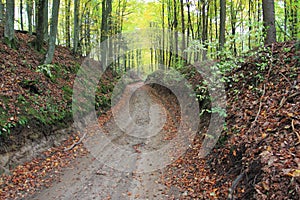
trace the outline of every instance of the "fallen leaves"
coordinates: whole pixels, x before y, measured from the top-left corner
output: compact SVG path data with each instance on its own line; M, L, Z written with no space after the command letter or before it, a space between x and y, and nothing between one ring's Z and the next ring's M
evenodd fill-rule
M65 167L69 166L70 162L77 157L76 152L80 156L84 156L87 152L82 145L78 145L71 150L67 152L64 151L64 146L70 145L73 141L72 135L68 140L63 143L61 147L52 148L47 151L43 152L39 157L34 159L31 161L18 166L8 175L2 175L0 178L0 187L2 192L0 192L0 199L10 199L23 198L33 193L42 187L49 187L53 181L58 179L61 171Z
M299 199L300 189L299 174L300 149L299 145L300 121L300 99L299 95L300 81L300 69L299 58L300 52L295 49L295 42L285 42L271 45L272 55L261 51L258 56L254 56L247 58L240 68L230 74L241 79L237 82L232 82L231 87L227 86L227 130L222 133L218 144L210 155L202 160L196 155L201 147L201 139L196 138L193 145L184 156L170 165L164 177L165 183L168 187L175 186L181 191L180 199L228 199L228 192L234 182L241 174L246 174L238 182L231 194L237 199ZM271 60L265 70L257 70L264 56ZM291 51L283 54L282 48L289 47ZM265 77L259 80L258 76ZM226 141L221 143L223 137Z

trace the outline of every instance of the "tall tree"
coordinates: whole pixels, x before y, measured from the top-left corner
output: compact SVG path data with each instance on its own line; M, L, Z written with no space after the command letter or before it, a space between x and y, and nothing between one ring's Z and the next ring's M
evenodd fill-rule
M194 33L191 16L191 11L190 6L191 8L191 4L190 0L187 0L187 6L188 20L187 35L187 39L186 43L188 47L189 46L190 34L193 40L194 38ZM192 57L187 54L187 60L189 64L190 61L190 57Z
M173 0L173 9L174 13L173 15L174 19L173 23L174 29L174 37L175 41L174 45L175 51L175 61L177 61L178 55L178 26L177 11L177 4L176 0Z
M20 0L20 20L21 30L23 31L24 30L23 15L23 0Z
M180 4L181 16L181 24L182 34L182 38L181 51L183 55L183 58L187 59L186 58L186 53L184 52L185 48L185 25L184 10L184 5L183 0L180 0Z
M226 0L220 0L220 27L219 42L220 50L222 50L224 46L225 42L225 29L226 13Z
M110 51L112 50L107 39L108 39L108 37L111 32L112 25L111 24L112 20L111 22L112 3L112 0L103 0L102 3L102 12L101 31L101 40L100 38L101 44L101 60L104 65L108 64L107 63L107 59L108 57L110 58L112 52Z
M237 17L237 10L235 9L235 5L233 1L234 0L231 0L230 5L230 14L231 20L230 18L231 26L231 36L233 39L233 43L232 41L231 48L232 50L234 55L237 55L237 51L236 38L235 39L236 35L236 31Z
M161 64L163 65L165 62L165 4L164 0L162 0L161 8L162 12L162 40L161 55L160 54L161 58Z
M11 47L15 47L14 27L14 17L15 1L13 0L7 0L6 3L6 18L4 30L4 36L8 45Z
M78 52L79 36L80 29L79 20L79 14L80 4L80 0L74 0L74 28L73 45L74 45L73 49L73 53L77 54L76 53Z
M292 38L295 39L297 38L297 34L299 34L298 27L298 22L299 18L298 14L299 4L298 0L290 0L290 9L291 17L290 15L291 32Z
M43 43L44 43L44 28L45 24L44 19L44 10L46 6L46 0L39 0L38 5L38 11L37 24L36 35L36 39L35 46L37 51L41 51Z
M1 20L0 24L3 24L3 20L4 16L3 17L4 13L4 5L2 1L3 0L0 0L0 22Z
M43 13L44 19L43 18L44 25L43 29L44 28L43 32L44 36L43 39L44 37L44 41L48 41L48 35L49 37L48 30L48 0L45 0L45 5L43 11L44 15Z
M69 49L71 47L70 43L71 45L70 30L70 14L71 0L65 0L65 7L66 5L65 12L65 31L66 45Z
M208 34L208 14L210 2L206 0L203 0L202 9L202 42L204 46L204 49L202 53L202 58L203 60L207 60L207 50L208 46L207 42Z
M56 38L57 32L58 19L59 9L60 0L53 0L52 13L51 24L50 29L49 42L47 54L46 53L44 64L50 64L52 61L54 55L55 47Z
M102 64L106 66L106 56L107 50L106 52L107 46L106 40L107 38L107 16L106 1L108 0L102 0L102 10L101 27L101 36L100 40L101 44L101 60Z
M110 37L112 34L113 27L112 12L112 0L107 0L106 3L107 3L106 7L107 15L107 33ZM112 40L109 40L108 53L108 58L111 59L112 59L113 53L113 49Z
M32 34L32 22L33 6L33 0L26 0L26 8L27 12L28 26L28 30L29 34Z
M274 4L274 0L263 0L262 2L263 14L263 18L264 26L266 34L265 39L265 44L268 44L276 42L276 37L275 18L275 13Z

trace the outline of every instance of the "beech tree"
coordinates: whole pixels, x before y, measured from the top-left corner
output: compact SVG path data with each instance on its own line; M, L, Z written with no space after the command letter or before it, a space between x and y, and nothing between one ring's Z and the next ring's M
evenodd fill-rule
M56 38L57 32L58 19L59 9L60 0L53 0L52 14L50 30L49 41L47 53L45 57L44 64L50 64L52 61L54 55L55 47Z
M22 11L23 13L23 0L19 0L20 2L19 1L20 5L19 3L20 9L20 21L21 29L23 32L24 28L23 17Z
M3 0L0 0L0 24L3 24L3 20L4 16L3 17L4 9L4 5L2 1Z
M101 50L101 59L103 64L106 65L107 63L107 57L110 57L111 53L112 50L110 45L109 45L107 40L109 35L110 35L112 27L111 23L112 11L112 0L103 0L102 3L102 11L101 30L101 39L100 39L102 47L101 45L102 52Z
M262 2L263 14L263 18L266 35L265 38L265 44L268 44L276 42L276 37L275 18L275 13L274 4L274 0L263 0Z
M70 30L70 12L71 4L71 0L65 0L65 7L66 5L65 12L65 33L66 45L69 49L71 46Z
M28 30L29 34L32 34L32 23L33 7L33 0L26 0L26 8L27 12L28 26Z
M48 0L45 0L45 3L43 11L44 14L43 15L44 19L43 20L44 25L43 28L44 29L43 32L44 36L43 37L44 41L48 41L48 35L49 37L48 28Z
M13 0L7 0L6 3L6 18L4 30L4 36L6 40L6 43L11 47L15 47L14 27L14 17L15 1Z
M80 29L79 20L79 14L80 4L80 0L74 0L74 28L73 43L74 47L73 48L73 53L75 53L76 54L78 50L79 36Z
M45 9L47 1L45 0L39 0L38 5L38 13L37 22L36 39L35 46L37 51L41 51L43 43L44 43L44 37L45 23L44 19L45 20L44 16L45 14Z
M226 0L220 0L220 29L219 42L220 50L222 50L224 46L225 42L225 29L226 13Z

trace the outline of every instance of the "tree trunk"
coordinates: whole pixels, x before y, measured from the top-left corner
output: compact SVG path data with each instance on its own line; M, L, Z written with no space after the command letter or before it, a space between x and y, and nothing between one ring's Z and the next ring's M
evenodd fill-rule
M204 0L203 2L202 9L202 42L204 46L204 48L202 54L202 60L207 60L207 52L208 44L207 46L208 25L208 14L209 6L209 2Z
M4 30L4 36L8 45L11 47L15 47L14 28L14 15L15 1L13 0L7 0L6 3L6 18Z
M265 40L265 44L268 44L276 42L276 36L275 19L274 0L264 0L262 1L263 13L263 18L264 26L266 34Z
M112 4L112 0L103 0L102 5L102 12L101 31L101 60L104 66L106 66L108 61L107 58L110 58L112 55L112 48L110 43L109 45L108 36L110 35L112 27L111 25L112 21L111 20Z
M231 47L233 50L234 55L236 56L237 54L236 41L235 37L236 33L236 28L237 16L236 18L237 12L234 7L234 3L233 0L231 0L230 8L231 18L231 35L233 38L233 43Z
M163 66L165 62L165 7L164 3L165 4L164 0L162 0L162 42L161 57L161 63L162 65L160 66Z
M167 40L168 42L168 49L169 47L168 56L168 60L166 61L166 65L167 65L169 69L172 63L173 51L173 45L174 47L173 40L173 34L171 33L168 34L169 39ZM171 0L168 0L167 5L168 22L168 26L171 31L173 31L172 15L171 10L172 12L171 8L172 4L171 6Z
M52 61L54 55L55 47L56 38L57 32L58 19L59 9L60 0L53 0L52 15L50 30L49 42L48 49L45 59L44 64L50 64Z
M3 24L4 14L4 5L2 1L3 0L0 0L0 22L1 20L0 24L2 25Z
M23 0L20 0L20 20L21 30L23 31L24 30L23 19L23 12L22 14L23 10Z
M44 8L46 5L46 0L39 0L38 9L37 25L36 34L36 39L35 46L37 51L41 51L43 45L44 39L44 28L45 24L44 19Z
M65 12L65 31L66 45L69 49L71 47L70 43L71 45L70 32L70 14L71 0L65 0L65 7L66 5Z
M49 34L48 31L48 0L45 0L45 5L43 11L44 15L43 13L44 17L43 21L44 23L44 27L43 31L44 37L44 41L48 41Z
M38 5L40 0L34 0L34 14L33 12L34 16L34 18L33 16L34 22L33 22L35 33L37 31L38 17Z
M79 23L79 10L80 0L74 0L74 31L73 46L74 44L73 52L75 55L78 51L79 35L79 28L80 30Z
M107 32L108 36L111 36L112 34L113 25L111 24L113 23L112 18L112 0L108 0L106 1L107 5L107 8L106 6L107 10L106 9L107 13ZM113 53L113 49L112 40L109 40L108 49L108 54L109 64L111 64L112 60ZM132 52L133 57L134 56L134 52Z
M252 22L251 18L252 20L251 13L252 1L249 1L248 7L249 5L248 15L249 29L248 44L248 48L251 49L251 36L252 26Z
M104 66L106 66L107 44L107 17L106 0L102 0L102 11L101 28L101 36L100 40L101 44L101 61Z
M177 5L176 0L173 0L173 4L174 18L173 24L174 26L174 38L175 42L174 46L175 50L175 62L177 62L178 54L178 27L177 12Z
M224 0L220 0L220 31L219 40L220 50L222 50L224 46L225 42L225 29L226 13L226 1Z
M218 27L218 20L215 20L215 37L218 38L219 38ZM217 13L218 9L217 4L217 0L214 0L214 14L217 18L218 14Z
M90 53L91 49L91 31L90 26L91 22L90 15L90 10L89 7L86 15L85 26L85 41L86 51L86 55L88 55Z
M299 29L298 24L299 26L298 22L299 18L298 20L298 13L299 5L298 0L294 0L293 4L291 6L293 11L292 14L293 12L292 19L292 35L293 39L297 39L297 34L299 37Z
M185 44L185 24L184 11L184 7L183 0L180 0L181 16L181 21L182 37L181 53L182 53L184 59L186 59L186 53L184 51L186 47Z
M193 40L194 38L194 33L191 16L190 5L191 2L189 1L191 0L187 0L187 4L188 20L187 36L187 40L186 43L188 47L189 45L190 35ZM189 56L187 52L187 62L189 63L191 62L192 54L191 52Z
M33 4L33 0L27 0L26 3L27 12L28 24L28 30L29 34L32 34L32 20Z
M284 0L284 33L285 31L284 36L284 41L286 41L287 37L286 38L287 28L288 12L287 3L286 1L288 0Z

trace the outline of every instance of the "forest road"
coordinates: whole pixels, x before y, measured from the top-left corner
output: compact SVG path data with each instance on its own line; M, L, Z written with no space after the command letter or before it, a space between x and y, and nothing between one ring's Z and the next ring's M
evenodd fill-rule
M161 183L160 178L165 169L161 166L163 157L164 156L154 153L168 142L164 138L165 133L163 127L166 121L166 116L169 111L165 109L158 93L150 87L139 82L127 86L122 95L121 99L113 108L114 117L104 124L101 130L104 130L104 134L92 133L87 135L84 143L87 147L90 153L84 157L79 158L72 163L72 167L63 170L59 181L53 183L51 187L46 188L27 198L31 200L78 199L147 199L169 199L171 194L167 194L166 190L166 186ZM105 137L109 142L103 143Z

